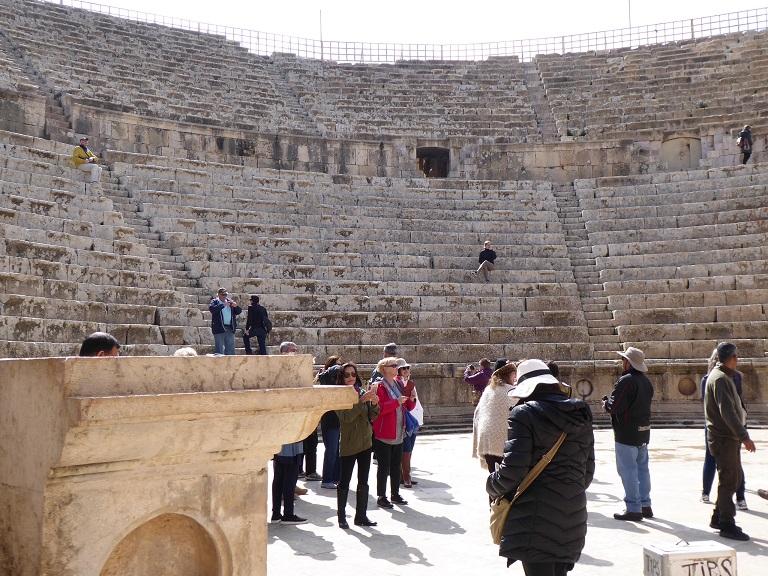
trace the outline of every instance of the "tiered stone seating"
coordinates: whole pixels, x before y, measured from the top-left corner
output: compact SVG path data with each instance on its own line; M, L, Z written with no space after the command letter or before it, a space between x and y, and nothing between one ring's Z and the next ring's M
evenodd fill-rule
M172 279L161 272L159 262L150 256L146 246L123 221L123 215L113 210L111 199L86 194L81 179L70 163L72 146L8 133L0 133L0 292L0 356L49 355L72 354L85 336L96 330L107 330L127 345L126 353L166 353L170 344L180 344L180 328L190 343L201 344L201 338L194 333L195 328L159 324L158 318L174 316L167 311L185 305L183 295L173 290Z
M765 302L768 295L768 247L765 242L768 224L768 173L764 166L577 181L576 187L592 247L621 342L640 345L653 358L706 358L718 341L728 339L738 342L744 356L763 357L768 348Z
M293 339L318 358L337 353L366 362L377 360L383 342L396 340L414 362L452 362L461 357L538 355L566 359L590 357L591 349L560 227L550 184L406 180L331 176L169 160L157 156L155 164L114 163L115 172L141 205L143 214L177 254L185 257L191 275L200 278L199 303L204 306L219 285L226 285L245 304L249 293L261 294L275 324L272 340ZM490 286L466 274L477 266L476 254L486 237L493 239L502 260Z
M443 137L455 135L486 136L513 142L540 141L535 116L525 83L523 70L517 58L492 59L478 62L427 61L421 62L402 61L394 65L343 64L275 55L275 61L283 71L291 86L315 120L329 135L363 137L378 137L384 135L405 135L427 137Z
M698 129L708 123L738 127L748 121L754 124L768 101L768 96L758 87L768 72L768 52L765 48L765 33L750 32L688 41L585 54L539 55L536 59L556 121L560 135L585 136L590 138L623 137L646 130Z
M96 107L185 122L271 132L287 129L294 132L315 134L316 130L302 114L297 114L298 104L285 97L287 93L274 83L280 78L272 73L269 59L253 55L238 44L221 37L136 22L30 0L1 0L0 28L44 77L53 88L79 102Z

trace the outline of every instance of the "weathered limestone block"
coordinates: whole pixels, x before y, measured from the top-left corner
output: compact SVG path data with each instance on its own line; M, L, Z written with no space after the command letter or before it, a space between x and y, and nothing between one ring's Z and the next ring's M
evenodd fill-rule
M52 358L29 360L0 360L0 443L0 503L5 512L0 517L0 572L17 576L98 576L102 574L169 574L266 575L267 510L267 462L283 443L298 441L316 426L323 411L352 406L356 396L350 388L312 387L312 357L238 357L216 358Z

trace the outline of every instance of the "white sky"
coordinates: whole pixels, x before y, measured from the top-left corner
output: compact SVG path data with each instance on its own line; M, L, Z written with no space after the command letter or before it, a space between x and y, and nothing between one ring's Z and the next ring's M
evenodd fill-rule
M380 0L376 2L365 0L232 0L218 2L194 0L99 0L95 3L202 22L313 39L320 39L320 11L322 11L322 36L323 40L399 43L453 44L502 41L549 37L624 28L628 26L630 14L632 26L646 25L747 10L768 6L768 0L742 0L735 2L711 0L531 0L524 2L517 0L476 1L434 0Z

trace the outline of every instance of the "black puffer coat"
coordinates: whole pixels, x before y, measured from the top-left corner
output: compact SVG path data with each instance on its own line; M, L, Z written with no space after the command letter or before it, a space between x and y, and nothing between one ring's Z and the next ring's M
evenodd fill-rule
M499 554L511 561L577 563L584 545L587 528L586 489L591 483L594 471L594 441L591 410L586 402L567 398L564 394L549 392L535 393L510 411L508 440L505 446L505 455L500 469L489 476L486 492L493 498L504 495L511 499L517 488L528 472L556 442L563 431L567 433L566 438L552 461L512 506L506 521Z

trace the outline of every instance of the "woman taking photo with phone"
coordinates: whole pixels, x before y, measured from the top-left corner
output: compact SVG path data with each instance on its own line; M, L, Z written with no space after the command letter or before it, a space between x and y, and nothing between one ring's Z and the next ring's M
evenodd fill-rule
M362 389L362 384L355 363L349 362L342 365L338 373L337 385L353 386L358 393L359 401L350 409L336 411L340 425L340 451L341 475L337 490L337 513L339 526L344 529L349 529L345 511L350 484L355 462L358 467L358 477L356 493L356 509L354 523L359 526L377 526L367 517L368 481L371 462L372 434L371 422L379 415L379 398L374 390L366 391Z

